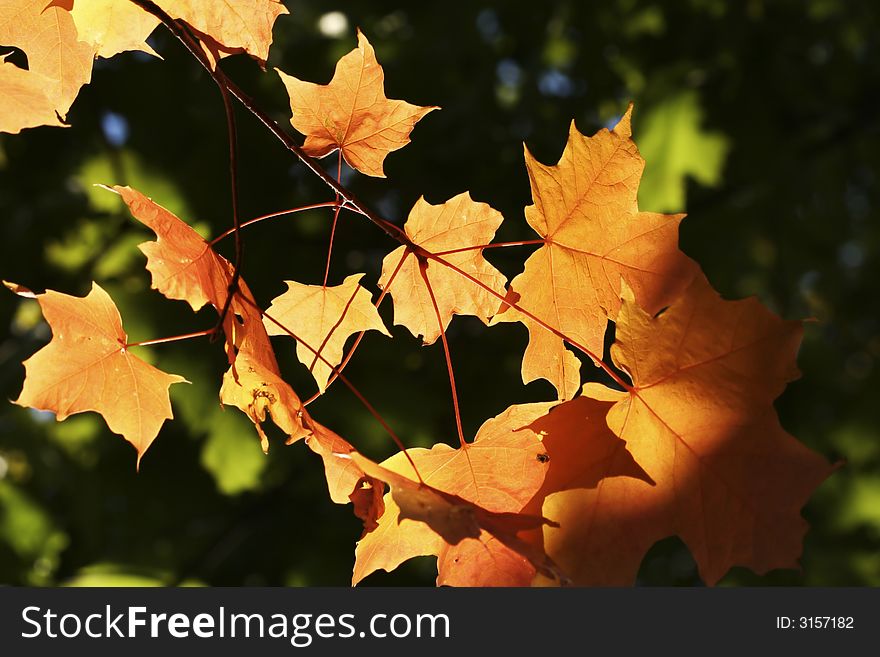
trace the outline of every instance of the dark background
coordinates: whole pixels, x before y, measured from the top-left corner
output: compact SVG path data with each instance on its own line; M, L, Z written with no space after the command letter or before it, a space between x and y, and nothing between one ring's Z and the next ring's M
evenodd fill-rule
M336 59L353 48L356 25L369 37L385 70L387 96L444 108L427 116L413 131L413 143L386 158L386 180L344 172L344 182L388 219L401 223L419 194L435 204L465 190L505 214L498 240L531 239L522 211L530 201L521 143L545 163L557 162L572 118L584 134L612 124L634 99L634 136L648 162L640 199L643 210L686 211L681 243L727 298L754 294L786 318L811 317L799 360L804 374L776 403L785 427L809 446L846 465L818 490L804 512L812 526L805 542L802 572L780 571L761 577L736 568L722 584L880 585L880 476L878 268L880 26L873 2L649 1L494 3L297 2L277 21L267 74L244 56L224 60L224 69L285 126L290 112L275 66L308 81L329 82ZM4 403L0 409L0 584L67 584L346 585L360 528L349 508L330 504L318 459L301 443L286 449L277 431L267 458L243 414L219 410L216 396L225 362L220 346L192 341L140 349L139 354L194 383L172 388L175 420L165 426L135 474L135 452L93 413L56 423L51 416ZM206 329L215 321L211 310L198 314L153 292L137 245L151 236L122 209L119 198L91 184L130 184L213 236L230 225L223 109L212 81L161 29L150 40L166 61L130 53L96 64L92 84L82 90L68 117L69 129L40 128L0 139L0 274L7 280L82 296L96 279L118 303L131 341ZM395 340L368 334L347 373L410 446L456 441L441 346L422 347L405 329L393 327ZM526 330L510 323L487 331L473 318L456 318L449 332L467 435L512 403L549 399L553 392L543 381L523 388L518 375ZM283 279L320 284L331 219L326 210L257 225L246 232L245 277L264 305L284 290ZM247 217L332 198L325 189L250 117L240 112L242 216ZM0 390L6 399L17 398L25 372L19 364L50 338L36 304L7 294L0 301ZM360 270L373 291L382 257L396 245L359 217L344 215L337 234L330 283ZM388 437L344 387L338 385L311 407L317 417L375 458L394 451ZM642 584L699 584L691 557L678 539L666 539L649 553L638 578ZM435 559L422 557L364 584L431 584ZM304 398L314 392L311 378L295 360L292 342L277 339L283 371ZM509 276L519 272L528 248L488 254ZM391 305L382 304L390 327Z

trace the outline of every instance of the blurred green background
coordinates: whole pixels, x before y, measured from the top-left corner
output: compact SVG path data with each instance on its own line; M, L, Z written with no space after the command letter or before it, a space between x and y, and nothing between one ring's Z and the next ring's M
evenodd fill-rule
M735 569L723 584L880 585L880 326L878 322L880 210L880 28L876 3L823 0L542 1L531 4L487 3L322 2L289 0L290 15L278 19L268 74L243 56L225 60L224 68L285 126L290 112L275 66L304 79L326 84L339 57L354 47L356 26L369 36L385 69L387 96L441 107L415 127L412 145L387 157L387 181L344 172L344 182L388 219L401 223L419 194L435 204L465 190L505 214L499 240L531 239L522 209L530 201L521 143L546 163L558 160L572 117L585 134L612 124L633 99L635 139L648 162L639 197L643 210L686 211L681 243L726 297L756 295L786 318L811 317L800 358L804 375L776 403L786 429L819 452L847 464L816 493L804 512L812 526L805 542L802 572L780 571L762 577ZM194 383L171 390L176 420L167 423L135 474L135 451L92 413L64 421L6 403L0 405L0 583L27 585L88 584L348 585L359 526L350 509L329 503L320 462L303 444L285 448L278 431L265 458L244 415L219 409L216 395L226 360L219 345L193 341L140 349L139 354ZM212 236L230 224L223 108L209 77L161 30L150 40L166 61L131 53L100 62L69 114L69 129L40 128L0 139L0 272L5 279L82 296L96 279L116 299L132 341L208 328L215 321L211 310L198 314L151 291L138 245L150 235L124 212L117 197L91 184L131 184ZM398 326L391 341L375 332L368 335L347 373L410 446L456 440L441 346L424 347ZM457 318L449 330L467 434L514 402L547 399L553 393L543 381L522 387L518 370L527 332L514 324L486 330L475 319ZM256 226L246 232L245 277L264 305L285 289L284 279L320 284L330 224L330 213L317 211ZM245 218L330 198L327 192L252 119L241 113L241 207ZM50 338L36 303L5 294L0 301L0 388L5 399L16 399L22 385L22 362ZM389 439L344 387L338 385L311 407L317 417L375 458L393 452ZM330 281L361 270L373 290L383 256L395 246L359 217L342 215ZM638 580L645 584L699 584L691 557L678 539L666 539L648 553ZM374 574L364 584L431 584L435 559L422 557L391 574ZM304 398L315 389L288 340L276 343L283 370ZM509 275L517 274L528 250L502 249L488 257Z

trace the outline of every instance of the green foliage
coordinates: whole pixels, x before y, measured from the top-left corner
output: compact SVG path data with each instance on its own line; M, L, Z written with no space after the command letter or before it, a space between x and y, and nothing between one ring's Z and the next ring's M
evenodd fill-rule
M661 212L675 212L686 207L686 185L688 176L705 187L716 187L721 180L722 168L730 145L726 137L719 132L705 132L702 128L703 116L699 96L692 90L674 95L652 108L641 121L639 128L641 153L648 163L639 190L640 206L649 210Z

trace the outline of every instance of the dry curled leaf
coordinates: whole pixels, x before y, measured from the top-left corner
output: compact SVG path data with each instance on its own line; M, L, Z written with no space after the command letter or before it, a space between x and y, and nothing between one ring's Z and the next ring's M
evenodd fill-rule
M378 527L377 520L384 512L384 483L365 473L354 459L344 457L349 456L356 451L350 443L328 428L310 418L307 424L312 433L305 440L310 449L321 457L324 465L330 498L336 504L352 503L355 515L363 521L365 534Z
M309 434L300 421L301 401L293 390L282 378L262 317L245 282L239 279L238 288L223 323L230 368L224 377L220 395L221 402L238 407L254 422L264 450L268 448L268 440L261 426L268 411L277 426L294 441ZM133 216L156 233L158 240L141 244L140 248L147 257L147 268L152 274L153 287L170 299L185 300L195 311L210 303L219 313L224 306L232 280L233 265L213 250L210 244L178 217L139 192L130 188L117 186L111 189L122 197Z

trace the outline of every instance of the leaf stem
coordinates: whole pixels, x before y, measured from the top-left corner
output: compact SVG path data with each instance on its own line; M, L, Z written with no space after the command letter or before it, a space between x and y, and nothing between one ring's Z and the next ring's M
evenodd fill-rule
M429 293L437 320L445 357L451 391L454 413L458 435L462 449L467 447L464 435L461 420L459 403L450 351L442 319L433 289L427 275L427 260L419 259L419 271Z
M328 207L337 207L339 204L335 201L327 201L298 207L271 213L254 218L241 223L237 229L240 230L252 225L266 220L310 210ZM236 228L232 228L219 235L208 243L212 247L219 242L236 232Z
M479 249L484 249L531 245L545 244L547 242L543 239L534 239L536 240L515 241L507 242L491 243L487 245L482 245L470 246L432 253L436 256L442 256Z
M334 240L337 224L341 207L340 203L340 196L338 190L336 193L336 207L333 218L329 242L324 276L323 287L326 288L329 275L330 266ZM341 183L342 151L338 150L337 176L336 181Z
M195 332L173 336L136 342L126 343L123 348L127 348L141 346L147 346L185 340L199 337L208 336L215 334L218 328L214 327L213 328Z

